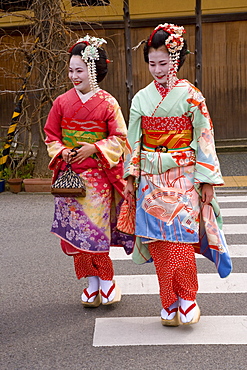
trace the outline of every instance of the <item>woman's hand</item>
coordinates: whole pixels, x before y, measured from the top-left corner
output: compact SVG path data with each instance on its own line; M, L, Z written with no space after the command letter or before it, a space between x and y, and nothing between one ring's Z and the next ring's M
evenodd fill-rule
M70 149L65 149L63 150L61 156L62 154L62 159L67 163L69 163L70 159L71 151Z
M79 146L80 144L82 146L78 149L64 149L62 152L62 156L63 160L67 163L73 163L77 162L78 164L89 157L93 154L98 152L98 150L94 144L92 144L85 142L78 142Z
M134 184L135 178L134 176L128 176L127 181L127 183L123 193L126 200L129 197L130 195L135 196L135 188Z
M85 142L78 142L79 146L80 145L82 146L78 149L75 149L69 152L70 163L74 163L76 162L79 164L83 161L89 157L93 154L98 152L98 150L94 144L92 144Z
M214 195L213 186L209 184L205 183L202 186L202 196L201 198L203 203L207 205L211 203L212 200Z

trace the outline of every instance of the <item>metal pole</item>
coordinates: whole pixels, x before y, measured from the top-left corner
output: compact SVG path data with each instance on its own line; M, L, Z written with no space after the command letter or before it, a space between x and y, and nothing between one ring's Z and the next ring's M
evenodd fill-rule
M124 19L125 39L125 48L126 68L126 81L127 99L127 103L128 111L129 111L133 94L132 70L132 57L131 42L130 23L129 4L129 0L124 0L123 3Z
M195 64L196 72L195 85L198 89L202 90L202 23L201 0L196 0L196 10L195 8L196 14L196 18L195 39Z

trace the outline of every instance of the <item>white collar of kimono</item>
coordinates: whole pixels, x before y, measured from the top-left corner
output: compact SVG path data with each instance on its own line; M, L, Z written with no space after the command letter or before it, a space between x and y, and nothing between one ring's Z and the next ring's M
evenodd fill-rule
M76 89L75 89L79 97L84 104L87 100L88 100L96 93L100 90L99 89L92 91L92 90L85 94L84 94L80 91Z

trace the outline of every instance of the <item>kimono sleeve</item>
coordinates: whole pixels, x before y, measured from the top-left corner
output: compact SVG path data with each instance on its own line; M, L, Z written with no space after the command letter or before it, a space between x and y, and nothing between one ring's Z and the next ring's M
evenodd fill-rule
M195 175L194 180L195 184L207 183L213 185L224 185L219 163L215 147L213 125L205 101L205 99L198 89L194 88L192 95L187 101L191 106L190 110L193 129L193 139L191 146L195 151L196 156Z
M46 136L45 143L46 143L49 156L54 159L59 155L61 154L62 150L66 148L63 143L62 140L62 130L61 126L62 118L62 111L60 97L58 97L54 102L52 107L48 115L46 123L44 129Z
M127 132L125 121L120 108L115 98L110 95L107 99L107 107L106 118L108 129L108 134L107 138L99 141L94 144L99 151L97 154L104 164L106 168L110 169L118 164L120 159L124 152L126 142Z
M44 130L46 134L45 144L47 145L48 155L52 158L49 164L48 168L54 172L53 179L55 178L58 170L61 165L62 160L61 155L62 151L66 148L62 142L62 130L61 126L62 118L62 112L60 98L59 96L54 102L52 107L50 111L45 125Z
M128 131L128 139L126 151L125 165L125 169L124 178L126 178L131 175L139 179L140 171L141 147L141 139L142 135L141 124L141 113L140 100L138 94L136 94L132 101L130 111L130 115Z

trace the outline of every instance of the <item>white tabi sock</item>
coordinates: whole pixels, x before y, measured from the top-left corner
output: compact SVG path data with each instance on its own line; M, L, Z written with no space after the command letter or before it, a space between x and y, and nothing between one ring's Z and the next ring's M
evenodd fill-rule
M196 307L194 307L185 315L180 312L180 318L183 323L185 323L189 322L194 318ZM186 312L186 311L190 306L194 304L194 301L185 300L181 298L179 299L180 303L180 306L183 311Z
M167 320L172 320L175 316L177 314L177 310L174 310L174 312L169 312L173 310L173 309L177 309L179 304L179 300L178 300L173 303L173 304L168 307L170 308L163 308L161 311L161 318Z
M112 280L105 280L99 279L100 283L101 289L105 295L107 295L109 290L113 284ZM116 292L115 288L114 288L108 298L108 299L103 296L102 297L102 303L104 304L108 302L108 301L112 301L114 299Z
M89 284L87 289L86 289L89 295L90 295L94 292L98 291L99 289L99 277L97 276L91 276L89 277L88 278L88 282ZM97 296L94 296L88 299L84 292L83 292L81 296L81 300L84 302L90 302L90 303L94 301L96 297Z

